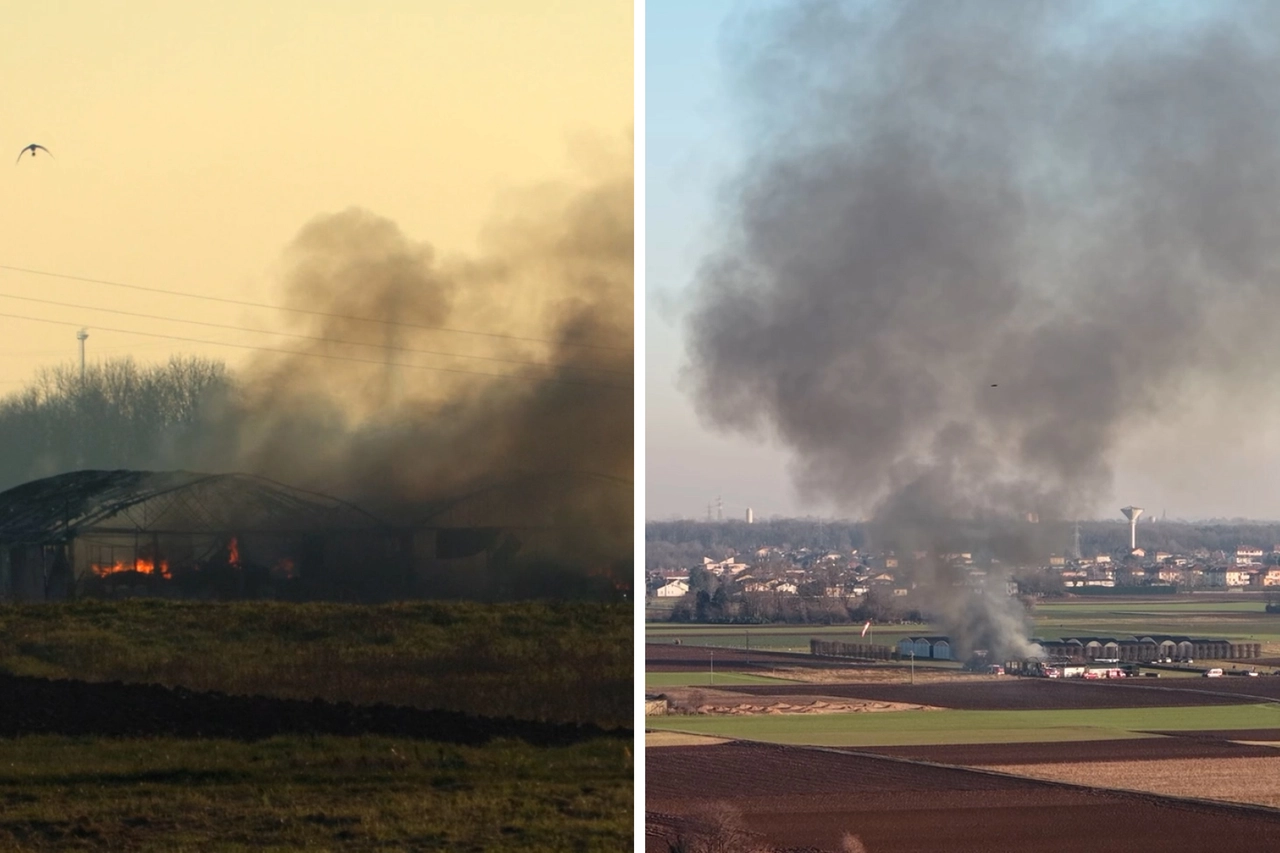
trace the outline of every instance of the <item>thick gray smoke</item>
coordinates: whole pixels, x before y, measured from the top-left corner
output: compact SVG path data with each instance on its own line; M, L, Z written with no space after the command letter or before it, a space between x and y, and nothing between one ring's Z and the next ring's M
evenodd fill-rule
M482 251L471 257L443 258L384 218L356 209L319 217L304 227L286 253L284 280L288 305L329 315L299 314L293 331L318 338L296 355L264 354L245 371L220 416L209 421L199 463L201 469L247 471L351 499L384 518L407 524L435 516L440 524L517 528L526 546L535 538L543 559L570 558L596 567L631 555L633 435L633 183L628 152L583 185L548 186L508 198L499 220L486 231Z
M258 474L295 486L347 499L404 530L414 529L426 593L496 596L554 595L629 581L633 522L633 181L630 144L622 152L582 150L592 169L583 179L509 194L474 254L444 257L385 218L357 208L321 216L306 224L286 250L281 275L291 339L266 335L254 342L265 349L234 374L220 362L178 357L163 366L140 366L129 360L49 369L24 391L0 399L0 490L67 471L121 468ZM374 575L365 566L351 565L353 574Z
M1049 550L1037 537L1064 532L1051 522L1093 512L1110 485L1117 443L1142 423L1171 414L1194 393L1255 389L1276 358L1271 350L1246 343L1245 332L1280 309L1280 27L1280 8L1269 2L1158 5L896 1L883 3L806 2L747 19L726 55L743 115L748 157L732 188L727 234L699 275L689 324L690 384L703 415L717 427L776 436L793 450L800 493L873 517L879 548L988 551L1008 564ZM929 574L940 610L954 597L943 568ZM1042 524L1015 523L1032 512Z

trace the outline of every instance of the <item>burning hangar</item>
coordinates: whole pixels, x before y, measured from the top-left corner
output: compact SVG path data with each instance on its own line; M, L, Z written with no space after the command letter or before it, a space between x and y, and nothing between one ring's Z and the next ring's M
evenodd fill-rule
M0 598L19 601L60 599L83 593L113 594L122 590L202 597L257 597L290 587L314 597L366 597L370 587L405 578L403 537L361 508L337 499L296 489L253 475L120 471L77 471L30 482L0 493ZM339 571L337 567L359 565L360 572Z
M0 492L0 601L43 601L78 596L160 595L176 597L383 600L420 596L502 597L565 590L583 579L549 571L545 561L577 549L594 568L586 573L590 588L603 584L612 590L630 567L609 564L600 556L617 551L621 533L603 525L573 526L560 517L566 493L600 507L618 503L622 487L610 482L597 483L598 494L565 482L565 475L526 477L494 485L437 504L426 517L389 522L350 502L247 474L87 470L61 474ZM529 578L501 574L517 555L529 566ZM627 521L630 514L611 513Z

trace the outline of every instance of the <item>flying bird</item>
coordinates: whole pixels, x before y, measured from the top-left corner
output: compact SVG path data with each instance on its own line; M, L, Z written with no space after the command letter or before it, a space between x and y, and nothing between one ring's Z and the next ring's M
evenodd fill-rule
M43 146L38 144L33 143L26 146L20 151L18 159L15 161L15 165L21 161L22 157L26 152L30 151L32 156L35 156L37 149L45 152L51 157L53 156L49 150Z

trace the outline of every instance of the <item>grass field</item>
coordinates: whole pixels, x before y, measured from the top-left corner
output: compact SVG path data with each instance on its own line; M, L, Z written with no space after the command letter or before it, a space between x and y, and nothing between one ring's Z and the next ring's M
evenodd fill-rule
M810 715L704 716L651 717L645 722L648 728L789 744L833 746L870 746L1096 740L1145 736L1138 732L1269 728L1280 727L1280 704L1250 704L1208 707L1032 711L966 711L954 710Z
M632 771L618 741L599 741L560 749L536 749L520 743L499 743L476 749L384 738L279 738L254 744L169 739L84 741L55 737L33 737L0 744L0 848L13 851L98 850L171 851L218 849L223 851L369 849L613 851L631 848Z
M873 637L860 638L861 625L828 626L822 625L757 625L747 629L736 625L705 625L650 623L646 625L646 640L653 642L671 642L678 637L684 645L744 648L772 651L809 652L809 639L814 638L872 643ZM874 643L880 645L895 645L902 637L936 633L931 626L923 625L902 626L879 626L874 630Z
M1041 603L1035 609L1035 622L1038 636L1055 639L1073 633L1117 636L1145 633L1222 637L1238 640L1280 644L1280 615L1266 614L1263 609L1265 602L1256 598L1244 601L1205 600L1197 596L1180 596L1174 601L1135 601L1131 599L1110 602L1095 600Z
M294 850L299 849L630 850L633 776L628 743L613 737L556 748L503 740L474 749L405 738L290 736L252 742L208 739L27 736L0 741L0 850ZM226 604L137 600L0 607L0 672L99 681L146 682L239 694L442 708L489 716L628 727L633 716L632 615L627 605L519 603L498 605L420 602L379 606L247 602Z
M1265 602L1259 595L1236 601L1201 595L1182 595L1151 600L1128 598L1084 598L1072 600L1040 602L1033 613L1034 635L1046 640L1075 635L1126 637L1137 633L1206 636L1274 644L1280 654L1280 616L1264 613ZM684 645L700 645L780 651L808 652L810 638L872 643L872 634L860 638L861 624L836 626L770 625L744 627L739 625L700 625L651 622L646 625L646 638L653 642L671 642L678 637ZM874 643L894 646L902 637L946 633L941 626L934 624L886 625L874 627Z
M540 720L629 726L632 710L632 614L628 605L519 603L490 605L465 602L416 602L375 606L272 602L202 603L140 599L114 602L93 601L0 607L0 671L21 675L182 685L191 689L370 704L380 702Z

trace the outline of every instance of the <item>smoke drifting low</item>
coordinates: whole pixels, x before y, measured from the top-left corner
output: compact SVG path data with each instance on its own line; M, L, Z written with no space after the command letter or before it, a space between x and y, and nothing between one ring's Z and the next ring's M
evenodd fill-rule
M1118 443L1147 421L1169 415L1196 393L1255 392L1276 358L1270 349L1243 343L1241 335L1280 308L1275 278L1280 252L1280 7L1264 2L1138 5L896 1L883 3L806 2L746 19L726 55L744 118L748 158L732 189L728 232L699 275L689 322L689 384L704 417L719 427L778 438L794 451L795 478L802 495L873 516L879 548L988 551L1007 563L1040 552L1047 523L1093 512L1110 487ZM934 576L940 602L948 598L941 569ZM1012 523L1034 512L1044 524Z
M298 314L294 332L320 338L296 355L265 353L245 370L234 393L204 430L200 467L262 474L291 484L345 497L392 521L413 523L435 512L453 524L555 528L540 539L549 552L598 559L630 556L633 432L633 186L628 152L584 185L547 186L509 198L476 257L444 258L403 234L393 222L358 208L316 218L302 229L285 256L287 305L327 315Z

